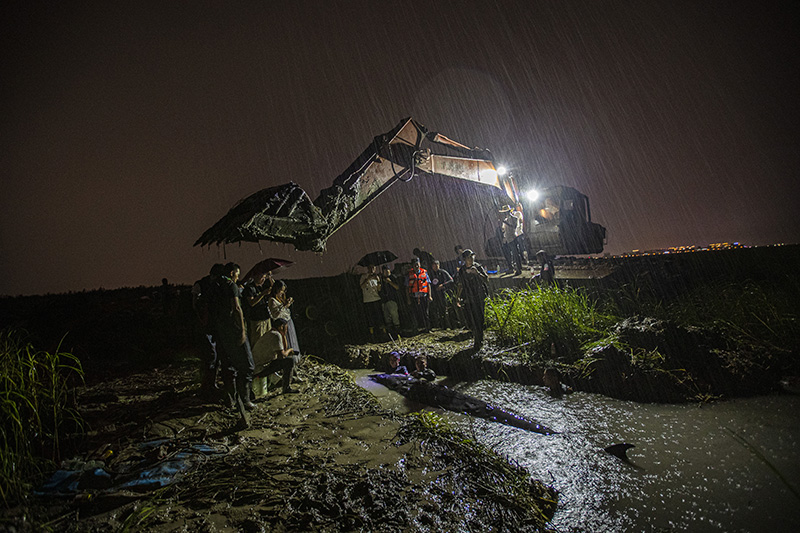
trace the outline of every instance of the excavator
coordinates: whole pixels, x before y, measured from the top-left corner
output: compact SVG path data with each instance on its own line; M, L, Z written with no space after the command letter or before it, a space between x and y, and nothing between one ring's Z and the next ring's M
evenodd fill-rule
M195 246L266 240L292 244L297 250L323 252L328 238L388 188L398 182L407 182L417 177L451 177L483 184L494 197L497 206L509 204L523 212L524 232L528 239L528 250L543 249L552 255L592 254L602 252L605 239L605 228L591 221L588 198L575 189L561 186L543 190L535 202L521 197L512 174L498 172L491 153L486 149L470 148L429 129L411 118L404 118L389 132L377 136L355 161L335 179L332 186L323 190L313 202L302 188L293 182L261 190L242 200L195 242Z

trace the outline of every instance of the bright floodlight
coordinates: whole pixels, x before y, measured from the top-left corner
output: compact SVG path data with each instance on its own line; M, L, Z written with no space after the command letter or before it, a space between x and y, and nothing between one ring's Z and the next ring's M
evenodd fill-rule
M531 189L532 190L528 190L525 194L528 200L532 202L536 201L537 200L539 196L539 192L537 190Z
M497 173L501 176L503 176L507 174L507 170L508 171L506 167L501 165L497 169Z

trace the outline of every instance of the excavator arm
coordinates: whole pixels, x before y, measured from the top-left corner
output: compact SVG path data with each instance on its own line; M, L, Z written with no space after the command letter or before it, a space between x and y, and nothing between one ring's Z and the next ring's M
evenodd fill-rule
M268 240L293 244L299 250L324 251L327 239L396 181L408 181L416 176L447 176L482 183L499 189L516 201L517 195L513 183L498 175L488 150L472 149L429 130L411 118L406 118L390 131L375 138L368 148L312 202L307 194L294 182L261 190L241 201L197 240L194 245L205 245L249 241Z

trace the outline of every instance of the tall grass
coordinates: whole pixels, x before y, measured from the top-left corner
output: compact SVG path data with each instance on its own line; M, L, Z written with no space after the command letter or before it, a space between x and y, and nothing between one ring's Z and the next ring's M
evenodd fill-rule
M60 351L60 347L52 353L35 349L22 332L7 329L0 332L0 443L0 496L6 506L12 505L29 489L36 476L60 460L64 433L82 429L82 419L76 408L74 389L74 383L83 381L83 371L79 360L74 355Z
M534 356L544 357L555 354L560 358L570 362L582 357L582 346L606 336L610 327L616 322L616 318L600 312L587 295L577 289L552 287L516 290L504 289L487 300L487 324L497 331L499 340L505 343L528 343Z
M738 283L723 282L701 286L665 307L667 312L676 322L685 325L699 325L716 328L734 341L761 345L778 350L797 350L800 337L800 323L798 319L797 302L794 295L775 286L749 281Z

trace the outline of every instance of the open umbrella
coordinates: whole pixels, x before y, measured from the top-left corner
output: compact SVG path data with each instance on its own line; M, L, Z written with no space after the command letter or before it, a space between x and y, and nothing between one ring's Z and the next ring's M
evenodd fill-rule
M394 261L397 257L395 254L387 250L382 251L377 251L369 253L362 257L357 264L361 266L371 266L369 265L377 266Z
M249 279L255 279L261 276L282 268L290 266L294 262L286 260L274 258L269 258L261 261L252 267L242 279L246 280Z

